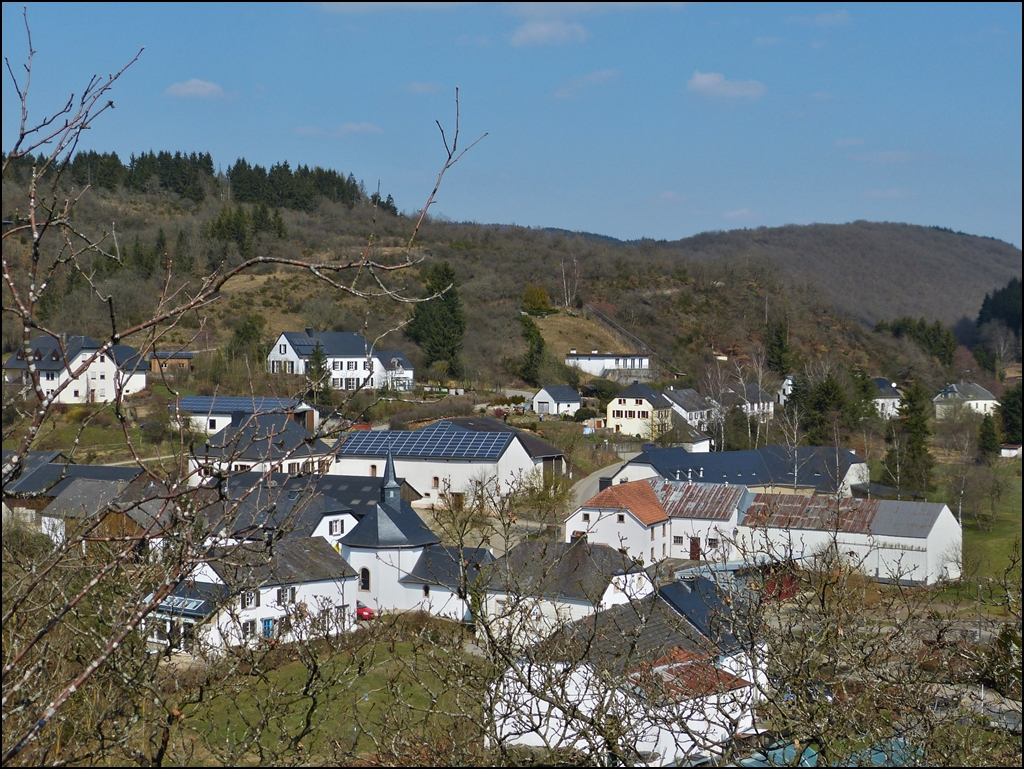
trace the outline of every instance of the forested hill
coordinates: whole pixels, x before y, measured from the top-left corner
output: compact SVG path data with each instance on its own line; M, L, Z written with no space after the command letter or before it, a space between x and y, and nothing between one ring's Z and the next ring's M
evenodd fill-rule
M995 239L954 232L947 229L903 224L859 221L847 224L820 224L714 232L663 244L663 248L691 258L733 260L767 256L792 283L805 282L836 308L870 324L900 316L922 317L952 326L964 316L973 322L987 293L1022 275L1022 251L1012 245Z

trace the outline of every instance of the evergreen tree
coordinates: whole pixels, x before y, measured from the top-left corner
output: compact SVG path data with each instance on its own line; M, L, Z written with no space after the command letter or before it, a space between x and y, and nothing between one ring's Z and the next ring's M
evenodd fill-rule
M306 377L309 382L315 406L324 406L330 402L330 375L327 358L321 343L317 340L306 367Z
M269 347L263 336L266 320L261 314L250 314L236 329L227 350L229 359L246 358L253 364L262 364L265 360Z
M995 421L991 415L986 414L983 418L979 428L978 437L978 443L979 459L984 462L988 462L999 455L1000 447L1000 443Z
M416 304L412 318L405 331L406 336L419 345L425 354L427 367L436 362L446 363L448 375L456 379L462 375L461 352L466 323L461 301L458 293L455 272L449 262L445 261L432 267L426 274L426 295L438 295L432 300Z
M837 437L835 431L837 422L843 430L848 425L848 399L842 385L833 373L829 373L816 385L806 392L807 424L807 440L812 445L834 445Z
M539 386L540 369L543 358L545 343L539 327L533 319L526 315L520 315L523 337L527 344L527 350L520 369L520 374L524 381L534 386Z
M904 393L900 411L900 419L891 423L888 436L889 449L885 461L889 481L895 483L898 488L922 492L929 491L934 461L928 449L928 439L931 433L928 421L930 401L924 387L918 382L914 382Z
M1022 384L1019 380L1015 387L1004 393L998 408L998 412L1002 426L1003 435L1008 443L1015 444L1022 444Z
M780 321L772 326L768 331L766 342L767 363L770 369L781 376L785 376L791 373L794 362L792 352L788 342L786 324Z

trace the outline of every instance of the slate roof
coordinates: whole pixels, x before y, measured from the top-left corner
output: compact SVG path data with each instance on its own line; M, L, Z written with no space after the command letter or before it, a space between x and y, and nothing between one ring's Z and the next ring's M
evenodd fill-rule
M170 523L174 515L176 498L181 496L181 492L172 493L165 484L153 481L148 475L140 474L127 485L119 496L112 502L112 507L128 516L137 524L145 529L155 525L155 530L160 530ZM188 501L193 505L201 508L203 502L214 498L212 493L206 490L190 491Z
M40 336L30 342L30 353L35 359L35 366L38 371L54 371L66 369L66 364L60 349L60 340L50 336ZM80 353L91 354L100 349L101 345L90 337L84 336L68 336L65 340L65 349L67 353L67 359L71 364ZM4 362L4 368L13 370L28 369L28 362L23 356L23 349L20 348Z
M980 401L984 400L995 401L995 396L986 389L974 383L961 383L957 384L949 384L933 398L933 401L938 401L952 399L957 399L967 401Z
M583 601L596 605L604 595L613 576L644 571L643 567L628 556L607 545L588 543L584 537L570 543L549 541L524 541L496 560L486 576L488 591L553 599Z
M656 409L668 409L672 408L672 404L670 400L663 395L646 384L634 382L616 396L618 398L644 398Z
M675 652L682 651L695 658L703 658L720 650L714 639L707 638L660 593L655 592L639 600L615 606L564 626L526 654L538 661L589 662L602 670L620 674L632 672L642 665L651 665Z
M19 464L11 478L11 483L21 475L30 473L41 465L59 460L65 463L69 462L60 451L47 451L31 450L26 452L21 456ZM2 464L6 466L17 454L16 450L4 448L2 452ZM6 485L3 492L7 492Z
M293 537L275 542L269 549L263 544L246 544L216 553L209 564L227 586L257 586L292 585L354 578L357 574L348 563L327 541L320 537Z
M83 465L52 461L41 463L29 471L27 467L18 478L8 483L3 490L5 496L33 497L31 496L55 498L71 484L74 479L79 478L112 481L130 481L142 472L138 466L119 467L100 465Z
M831 447L798 447L794 450L785 446L769 446L762 449L691 454L680 448L651 449L628 462L619 473L627 473L630 465L651 465L658 474L667 479L691 480L695 482L742 484L749 486L793 486L795 466L797 486L811 487L820 492L835 492L851 466L865 461L852 452Z
M299 399L259 397L219 396L186 396L178 399L178 407L181 413L202 414L231 414L235 413L254 414L266 414L289 413L308 410L313 408ZM173 412L174 403L167 407Z
M942 504L891 500L849 498L838 500L828 497L811 497L797 495L757 494L740 522L748 526L754 525L788 529L824 530L921 539L927 538L946 505Z
M376 549L396 549L420 547L439 543L440 539L435 535L407 502L401 501L397 508L377 502L341 541L346 547Z
M333 453L333 447L321 439L314 439L306 429L286 414L260 414L247 416L240 425L233 423L210 438L201 451L203 455L215 458L221 457L254 462L285 460L299 460L313 456L323 456Z
M156 351L151 354L151 358L162 359L194 359L196 352L180 350L178 351Z
M892 381L883 377L875 377L873 381L877 390L876 399L893 399L900 400L902 396Z
M263 538L267 532L279 533L285 536L309 537L325 516L351 512L346 505L331 497L319 492L313 484L291 485L276 480L272 486L260 473L247 473L242 476L233 476L222 487L223 492L230 500L229 504L212 506L206 512L208 526L217 523L219 528L227 528L235 537L258 539ZM223 520L226 513L230 520Z
M103 480L84 478L74 478L63 489L46 509L46 515L50 517L73 518L81 519L97 517L103 512L109 510L111 504L121 493L127 484L125 480Z
M548 394L554 403L581 403L580 395L575 388L567 385L543 386L540 392L544 392Z
M696 412L709 411L713 409L713 404L709 402L706 398L693 389L685 389L681 390L668 390L664 391L663 396L681 407L684 411L691 412Z
M319 341L325 356L333 358L365 358L371 346L361 334L354 332L319 332L307 329L303 332L284 332L283 336L300 357L307 358L311 355ZM402 352L389 350L372 350L372 357L377 358L387 367L394 358L406 369L412 369L411 363Z
M115 363L120 370L130 373L149 371L149 367L144 358L134 347L127 345L113 345L109 351Z
M482 416L453 418L447 421L454 425L475 432L486 432L509 433L515 435L517 439L531 458L559 457L564 455L562 451L525 431L517 429L491 417Z
M669 604L707 639L711 640L722 651L736 648L737 640L733 632L730 606L724 599L725 590L714 581L703 577L674 581L658 589L659 596Z
M460 578L460 563L470 586L479 579L484 570L494 562L494 556L485 548L461 548L437 544L433 544L426 547L411 572L400 578L399 583L409 585L437 585L456 592L463 587Z

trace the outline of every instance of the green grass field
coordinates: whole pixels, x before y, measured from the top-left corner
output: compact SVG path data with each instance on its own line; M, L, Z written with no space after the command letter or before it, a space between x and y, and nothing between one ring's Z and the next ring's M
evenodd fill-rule
M1020 550L1022 531L1022 481L1020 460L1012 462L1002 460L997 463L996 470L1006 484L1006 490L998 501L996 518L990 531L983 530L973 518L965 514L963 524L965 577L970 577L973 570L979 578L1000 578L1010 562L1011 553L1015 547ZM1017 568L1019 574L1020 565L1018 561Z

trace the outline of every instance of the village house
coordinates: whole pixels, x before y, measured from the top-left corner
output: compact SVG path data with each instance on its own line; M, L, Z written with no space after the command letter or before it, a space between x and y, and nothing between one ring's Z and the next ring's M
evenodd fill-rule
M150 369L153 373L173 376L193 373L195 352L182 350L174 351L157 351L152 353L150 357Z
M639 437L645 440L653 440L672 428L672 402L663 395L647 385L635 382L609 401L606 411L606 426L616 433Z
M531 476L548 483L566 472L564 453L534 436L486 416L443 420L416 430L394 431L364 431L351 433L339 447L331 473L375 477L383 470L385 459L390 451L396 465L396 473L405 479L422 497L416 504L425 507L443 503L447 494L452 504L460 504L482 482L494 479L505 489L518 482L530 480Z
M670 387L661 394L671 402L673 411L681 417L694 428L702 432L707 432L712 423L715 408L715 404L693 389L676 390Z
M168 405L174 424L185 424L195 431L210 434L216 433L228 426L239 415L250 416L286 414L312 434L319 430L319 413L310 405L299 399L291 398L229 396L185 396Z
M898 418L902 397L896 384L883 377L878 377L873 380L877 392L873 401L880 417L887 420Z
M651 368L650 356L642 354L609 352L601 353L597 350L593 350L589 353L579 353L573 348L565 358L565 364L592 376L623 382L646 380L656 377L657 372Z
M693 454L680 448L650 449L626 463L611 478L612 484L658 476L668 480L689 480L702 483L727 483L747 486L754 491L851 496L855 488L870 483L870 468L864 460L848 450L825 447L808 447L768 446L761 449Z
M318 332L308 327L304 332L284 332L276 341L267 357L267 366L270 373L307 374L307 366L318 344L325 357L326 370L331 388L340 391L353 391L364 389L412 390L414 386L414 370L408 359L399 351L376 350L361 334L350 332Z
M566 386L549 386L543 387L533 398L533 409L537 415L573 416L581 405L581 397L574 387Z
M110 347L102 352L103 346L88 336L73 336L63 337L41 336L31 341L28 353L21 347L4 362L4 375L6 383L18 383L25 387L32 387L31 368L38 372L44 395L55 402L64 404L113 402L116 398L134 394L146 388L144 365L131 365L130 360L138 353L127 345L119 346L118 358ZM129 365L125 370L119 366L119 361Z
M650 766L686 765L708 762L736 737L754 732L755 684L764 684L763 654L754 659L730 631L728 604L717 585L704 578L671 584L639 600L614 606L589 617L563 625L558 631L520 655L496 683L493 694L496 739L501 745L572 750L602 761L609 755ZM592 725L594 717L614 722L621 737L614 745L605 744Z
M974 383L962 382L958 384L949 384L932 399L935 410L935 418L940 421L953 418L964 409L968 409L983 416L994 414L999 403L995 396L983 387Z
M643 597L651 592L653 586L642 565L619 550L606 544L589 542L585 534L564 542L537 540L521 542L496 561L485 573L486 596L483 610L497 632L514 634L516 644L532 641L558 628L567 622L591 615L600 610Z

